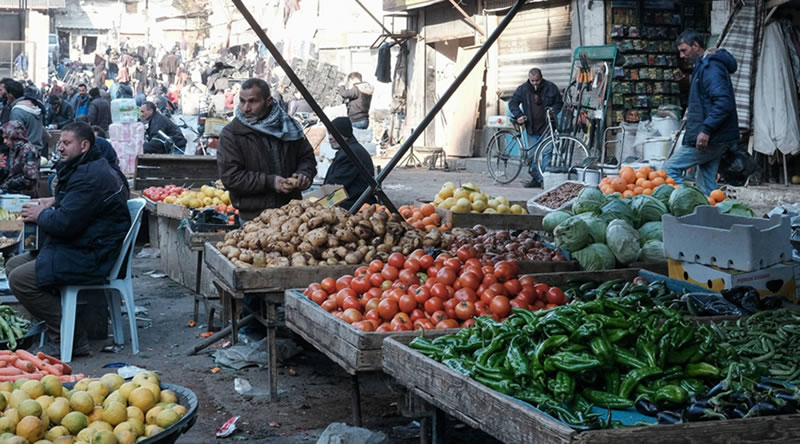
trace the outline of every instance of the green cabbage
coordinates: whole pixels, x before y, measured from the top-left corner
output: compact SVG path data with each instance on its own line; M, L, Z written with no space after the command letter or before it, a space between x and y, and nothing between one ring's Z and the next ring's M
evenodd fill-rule
M743 203L733 200L726 200L719 203L715 206L719 209L721 213L738 216L751 217L756 217L755 213L750 207Z
M630 225L636 225L636 216L628 203L622 199L612 199L601 208L601 218L608 223L612 222L613 220L620 219L627 221Z
M653 191L652 196L662 202L666 206L668 206L670 196L675 189L672 185L668 184L662 184Z
M573 204L572 208L575 214L579 214L589 212L593 212L600 209L606 202L606 198L603 192L597 187L586 186L582 189L576 198L575 202Z
M639 254L640 247L638 231L630 224L623 220L618 219L609 223L606 233L606 242L612 252L619 263L626 265L636 260Z
M649 195L638 195L633 198L631 202L631 207L637 217L639 224L655 221L661 221L661 216L667 212L667 207L659 200Z
M622 194L618 192L614 192L606 196L607 201L609 201L613 199L622 199Z
M615 268L616 264L616 260L612 252L606 244L600 243L593 243L585 248L575 252L572 255L578 262L582 269L588 271L607 270Z
M562 211L555 211L548 214L543 218L542 222L543 230L548 233L552 234L554 230L559 224L572 216L572 214L566 211L560 210Z
M591 242L592 238L587 224L580 217L573 216L559 224L554 230L555 245L571 253L583 248Z
M694 212L695 207L703 205L708 205L708 199L702 191L694 187L685 184L674 190L670 196L668 204L670 212L673 216L681 217L690 214Z
M603 219L593 213L583 213L576 216L587 222L593 243L605 243L605 235L607 224Z
M665 256L663 242L658 240L651 240L644 244L639 254L637 261L647 263L666 263L667 261Z
M659 241L663 241L663 231L662 222L651 221L644 224L638 229L640 241L640 243L642 246L648 242L655 240Z

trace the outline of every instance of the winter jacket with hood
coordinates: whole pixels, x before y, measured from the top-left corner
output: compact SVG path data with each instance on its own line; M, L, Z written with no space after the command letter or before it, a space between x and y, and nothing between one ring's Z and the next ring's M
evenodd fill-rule
M369 120L369 110L374 89L368 82L360 82L348 89L343 86L339 86L339 93L345 100L348 112L348 116L351 122L357 122Z
M26 127L29 142L37 148L41 152L43 146L44 110L44 106L34 99L26 96L16 100L11 106L11 111L9 120L16 120L22 123Z
M696 60L691 80L691 85L687 115L687 125L684 137L684 145L695 146L697 137L702 131L710 136L709 145L732 143L739 139L738 120L735 97L730 77L737 69L737 63L734 57L724 49L714 51L708 51L703 57Z

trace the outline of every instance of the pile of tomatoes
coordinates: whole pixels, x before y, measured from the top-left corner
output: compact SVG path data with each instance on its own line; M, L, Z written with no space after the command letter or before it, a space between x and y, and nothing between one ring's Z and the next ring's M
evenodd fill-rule
M175 185L167 185L163 187L150 187L143 190L142 194L149 199L157 202L162 201L166 198L170 196L178 196L188 189L186 189Z
M505 320L515 307L534 311L566 304L567 299L561 289L537 282L530 276L520 276L517 262L505 261L496 263L476 259L474 249L468 245L457 249L456 258L444 253L435 258L421 250L414 251L407 257L399 253L392 253L385 263L377 259L357 269L353 275L346 275L337 279L327 278L321 282L312 284L304 291L304 295L330 313L361 330L378 332L467 327L474 325L474 317L489 316L499 321Z

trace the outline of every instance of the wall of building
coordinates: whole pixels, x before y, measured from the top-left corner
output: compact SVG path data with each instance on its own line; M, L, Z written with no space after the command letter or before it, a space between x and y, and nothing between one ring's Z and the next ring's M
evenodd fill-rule
M29 75L37 86L44 82L48 82L48 60L49 32L43 32L43 30L49 30L49 16L46 11L28 10L28 20L26 32L26 40L32 44L25 45L29 61Z

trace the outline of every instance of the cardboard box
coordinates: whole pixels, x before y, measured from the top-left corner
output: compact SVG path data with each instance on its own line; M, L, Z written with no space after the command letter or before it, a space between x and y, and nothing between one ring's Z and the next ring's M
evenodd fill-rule
M24 223L22 219L17 219L13 220L4 220L0 221L0 232L18 232L22 231Z
M5 209L10 212L21 212L22 206L26 201L30 200L29 196L17 194L2 194L0 197L0 208Z
M328 207L334 206L348 198L348 196L343 186L339 185L323 185L318 188L314 189L303 194L303 199L313 202L320 202L323 206Z
M749 286L754 288L763 296L779 295L796 304L800 298L800 289L797 284L800 280L800 264L794 262L777 264L760 270L746 272L730 269L722 269L717 267L693 263L680 262L673 259L668 259L669 277L691 283L717 292L739 286Z

